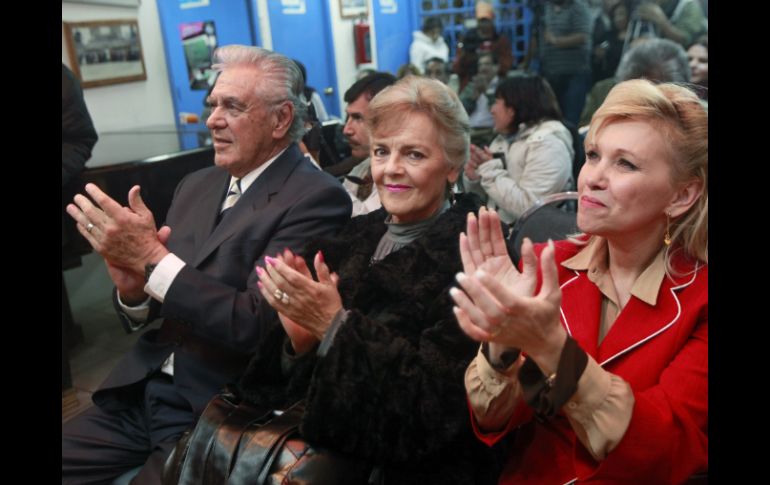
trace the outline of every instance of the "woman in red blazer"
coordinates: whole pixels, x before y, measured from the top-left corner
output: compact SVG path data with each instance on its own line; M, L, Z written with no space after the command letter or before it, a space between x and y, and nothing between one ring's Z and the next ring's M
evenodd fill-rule
M463 291L452 289L457 320L468 335L484 344L466 371L465 382L475 430L481 440L492 445L511 432L512 445L500 484L626 483L679 483L708 470L708 230L708 116L695 95L685 88L669 84L654 85L643 79L617 84L593 118L586 140L586 162L578 179L579 203L577 220L582 236L534 248L526 239L523 245L521 273L509 261L497 214L487 211L468 216L467 235L460 235L464 271L457 278Z

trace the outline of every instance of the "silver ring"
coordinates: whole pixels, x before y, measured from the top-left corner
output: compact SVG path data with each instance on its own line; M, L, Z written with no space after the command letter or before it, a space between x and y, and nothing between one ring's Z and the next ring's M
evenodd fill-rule
M284 292L282 294L281 301L284 305L288 305L290 300L290 298L288 294Z
M88 233L92 233L91 232L93 229L95 227L93 223L89 222L86 226L86 229Z
M276 289L273 294L274 298L277 300L281 300L284 293L279 289Z

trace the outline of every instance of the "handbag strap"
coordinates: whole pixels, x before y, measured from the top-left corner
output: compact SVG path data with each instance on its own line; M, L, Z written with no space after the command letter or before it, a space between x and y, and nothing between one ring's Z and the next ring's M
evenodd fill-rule
M207 458L205 462L204 478L203 483L224 483L229 475L236 458L236 450L244 432L253 424L264 422L273 415L269 412L261 412L253 405L246 401L241 401L215 430L211 439L211 445L207 453Z
M274 461L287 439L298 430L304 410L304 401L299 401L283 412L268 422L254 429L248 441L240 446L237 454L237 458L227 481L227 485L239 485L247 483L255 483L261 485L265 483Z
M179 477L179 485L193 485L199 483L204 471L206 457L215 433L219 426L237 407L233 396L229 394L218 394L209 402L200 417L188 442L187 452L181 458L183 462Z

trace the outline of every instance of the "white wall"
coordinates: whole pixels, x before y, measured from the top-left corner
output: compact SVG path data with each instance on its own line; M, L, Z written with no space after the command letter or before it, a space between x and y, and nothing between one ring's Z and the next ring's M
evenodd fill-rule
M173 103L170 91L159 18L155 0L143 0L138 8L62 3L62 21L72 22L94 20L137 19L147 76L147 80L84 89L85 101L93 120L97 132L101 132L153 125L174 125ZM67 51L62 26L62 62L71 67Z
M174 125L173 103L170 90L159 17L155 0L143 0L138 8L116 7L62 2L62 21L74 22L92 20L105 20L129 18L138 20L147 77L146 81L141 81L84 89L85 100L98 132L110 131L152 125ZM328 0L331 17L338 88L337 97L344 112L344 93L355 81L356 74L360 68L368 67L376 69L377 65L372 0L369 0L369 18L371 45L373 60L371 64L356 67L353 34L354 19L343 19L340 15L339 0ZM70 62L62 32L62 62L69 66ZM264 2L258 0L254 2L259 14L266 10Z
M331 14L332 32L336 65L336 72L338 84L338 97L343 119L345 118L344 111L346 105L343 98L345 92L355 81L355 76L359 69L366 68L377 69L376 48L374 30L372 0L368 0L369 6L369 18L372 59L372 64L356 66L355 61L355 49L353 37L353 25L357 19L343 19L340 15L340 7L339 0L329 0L329 10Z

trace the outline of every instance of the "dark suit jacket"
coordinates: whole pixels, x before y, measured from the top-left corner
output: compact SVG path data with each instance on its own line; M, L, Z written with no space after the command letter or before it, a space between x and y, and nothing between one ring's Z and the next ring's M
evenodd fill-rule
M93 397L97 405L113 409L126 408L130 403L131 386L159 369L169 354L174 353L174 382L177 389L191 404L195 413L200 413L207 402L224 384L235 379L245 366L245 358L252 353L268 330L278 323L275 312L261 297L257 285L256 264L264 265L263 255L274 256L285 248L298 251L309 238L334 234L348 219L351 212L350 198L337 180L313 166L302 154L296 144L292 144L249 188L217 226L216 219L227 188L229 173L217 167L203 169L186 176L177 188L166 222L172 230L167 248L187 263L171 284L162 304L153 301L150 320L158 316L178 322L177 329L167 332L171 326L167 320L162 325L165 343L158 340L159 330L148 330L111 373Z

